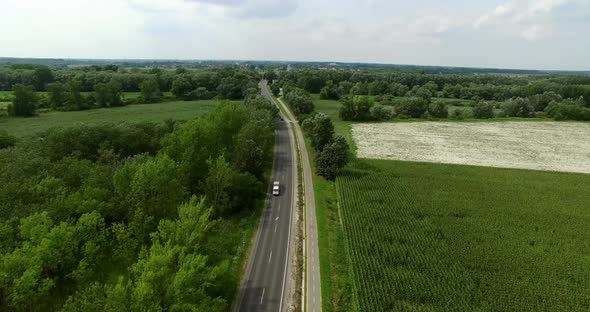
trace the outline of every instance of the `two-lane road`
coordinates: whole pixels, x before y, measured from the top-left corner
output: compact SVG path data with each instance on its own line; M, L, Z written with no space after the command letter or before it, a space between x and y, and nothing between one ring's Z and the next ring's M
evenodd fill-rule
M254 244L252 256L249 261L246 273L234 311L242 312L251 311L265 311L280 312L285 309L285 301L288 291L288 266L291 235L291 227L292 215L295 204L294 196L296 191L296 170L292 134L286 121L280 120L277 124L275 148L275 156L271 178L271 182L280 181L280 196L271 196L271 186L269 186L268 196Z

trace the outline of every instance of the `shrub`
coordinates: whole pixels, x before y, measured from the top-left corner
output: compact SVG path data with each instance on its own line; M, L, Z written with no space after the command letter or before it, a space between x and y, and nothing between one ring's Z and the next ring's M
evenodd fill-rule
M485 119L494 118L494 107L491 103L487 102L479 102L474 106L473 110L473 114L475 118L481 119Z
M547 107L546 111L549 116L556 120L571 120L586 121L590 121L590 108L584 107L577 102L569 100L559 103L553 102Z
M0 149L1 149L14 146L16 142L16 138L10 135L4 130L0 130Z
M387 120L391 119L393 116L393 111L388 107L381 105L376 105L372 107L369 109L370 113L371 119L376 121Z
M510 117L521 117L526 118L533 117L535 112L535 108L530 102L528 98L523 98L519 97L517 98L513 98L508 100L502 104L502 109L504 112L505 116Z
M395 110L397 114L404 117L417 118L421 118L428 109L429 103L426 99L418 97L410 97L402 100L396 105Z
M428 116L434 118L447 118L448 116L448 108L446 104L440 102L438 103L433 103L429 105L428 110Z

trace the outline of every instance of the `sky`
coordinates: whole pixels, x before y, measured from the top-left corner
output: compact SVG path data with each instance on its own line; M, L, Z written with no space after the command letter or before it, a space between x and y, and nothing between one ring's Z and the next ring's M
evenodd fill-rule
M208 59L365 62L380 63L534 69L590 70L590 0L372 0L0 0L0 56L9 57L152 59Z

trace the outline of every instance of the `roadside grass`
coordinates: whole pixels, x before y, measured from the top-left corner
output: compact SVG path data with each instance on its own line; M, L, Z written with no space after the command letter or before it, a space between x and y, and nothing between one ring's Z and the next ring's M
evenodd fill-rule
M474 311L588 311L590 307L590 257L590 246L586 240L590 235L590 193L586 190L590 182L590 175L396 161L394 160L354 160L336 180L346 241L350 249L361 311L393 310Z
M37 116L26 118L4 117L0 118L0 127L15 136L20 137L31 135L41 132L53 127L69 126L77 124L86 124L91 125L95 124L108 123L137 122L159 122L167 119L184 120L192 119L201 115L207 112L216 105L217 101L213 100L204 100L200 101L180 101L150 104L141 104L112 108L105 108L82 111L62 112L54 112L42 113Z
M335 183L315 174L315 152L308 137L305 141L311 164L316 210L316 217L318 228L318 238L320 265L320 270L322 293L322 309L327 312L352 311L358 311L358 305L355 301L356 292L351 290L354 286L352 278L352 269L345 242L343 229L340 225L337 203Z

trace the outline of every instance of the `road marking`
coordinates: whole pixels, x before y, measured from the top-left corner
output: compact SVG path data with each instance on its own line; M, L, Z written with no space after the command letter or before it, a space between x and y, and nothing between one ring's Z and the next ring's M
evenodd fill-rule
M263 302L265 292L265 288L263 288L262 296L261 297L260 304L264 303Z
M272 257L272 250L271 250L269 258L269 261L268 261L270 264Z
M275 224L275 228L274 231L276 234L278 224Z

